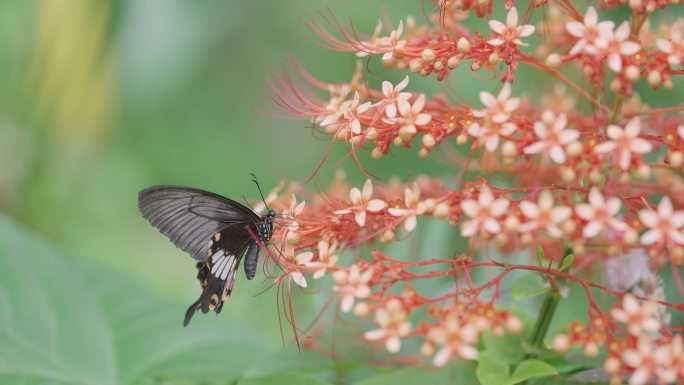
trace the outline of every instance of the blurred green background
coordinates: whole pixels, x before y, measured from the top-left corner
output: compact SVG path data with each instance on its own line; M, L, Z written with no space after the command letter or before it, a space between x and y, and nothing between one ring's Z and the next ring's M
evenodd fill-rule
M248 283L240 273L234 295L220 317L198 316L186 330L180 326L184 310L199 294L193 261L141 218L137 210L137 191L153 184L189 185L234 197L258 197L248 173L256 173L266 191L282 180L303 181L311 174L328 146L327 139L314 136L306 122L273 117L266 81L295 55L311 73L326 81L348 81L356 64L353 55L329 52L315 45L302 18L329 7L343 20L352 17L361 30L372 31L383 10L395 21L408 14L422 15L421 2L312 0L265 1L93 0L0 1L0 287L0 384L52 384L205 383L283 383L283 378L253 377L273 372L297 372L285 382L318 384L303 367L320 377L347 383L352 380L328 359L297 352L290 329L280 333L274 289L258 296L270 283L259 278ZM325 185L338 167L347 169L351 179L360 182L364 178L338 147L317 180ZM415 153L376 163L369 169L386 178L389 170L405 170ZM298 306L304 328L324 299L307 298ZM388 73L389 79L400 79L402 74ZM346 363L348 367L359 368L359 363ZM437 163L426 162L423 171Z
M443 371L412 369L388 372L371 367L360 358L334 362L320 355L297 351L288 328L281 338L274 289L258 296L271 283L258 278L248 283L240 273L235 292L219 317L198 315L186 330L181 325L184 310L199 294L193 261L141 218L137 210L137 191L154 184L177 184L202 188L232 197L258 197L248 173L256 173L266 191L282 180L303 182L316 167L328 145L328 140L312 133L306 122L273 117L266 81L286 64L291 53L315 76L327 82L348 81L356 64L353 55L328 52L311 42L312 35L301 18L329 7L342 22L352 18L359 30L370 32L383 14L395 23L409 14L420 20L431 3L412 0L358 1L324 0L255 1L105 0L0 1L0 384L188 384L201 383L278 384L282 383L321 384L320 379L342 384L369 377L364 384L446 382L462 369L452 366ZM443 176L460 172L438 154L417 163L416 148L373 161L361 153L363 165L386 182L391 174L405 178L422 173ZM457 93L464 101L475 102L487 76L473 76L463 67L446 87L430 79L411 78L411 89ZM421 252L431 256L451 255L457 229L428 221L421 228ZM365 179L339 144L311 187L324 186L341 167L354 183ZM305 327L328 297L326 292L297 301L299 327ZM386 79L398 82L405 74L383 70L375 61L371 85ZM531 86L550 90L554 84L537 81ZM407 253L405 245L395 244L392 252ZM461 372L458 383L475 381ZM494 90L500 85L495 79L484 87Z

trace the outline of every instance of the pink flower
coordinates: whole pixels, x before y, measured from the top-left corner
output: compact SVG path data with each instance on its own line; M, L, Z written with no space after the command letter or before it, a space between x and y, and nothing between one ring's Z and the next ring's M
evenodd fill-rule
M674 373L670 374L662 370L670 366L671 359L670 352L667 345L663 346L654 346L653 342L646 336L641 336L637 342L637 348L625 350L622 354L622 360L628 366L635 369L630 378L629 385L644 385L649 383L655 373L661 381L657 383L672 383L677 379L672 377Z
M474 235L478 232L483 232L491 234L498 234L501 230L500 222L497 217L504 214L507 210L509 206L509 201L504 198L499 198L495 200L493 195L488 186L484 185L480 191L477 201L470 199L461 202L461 207L464 213L473 219L462 222L461 231L462 236L469 237Z
M385 113L387 117L392 118L396 117L398 105L407 101L411 97L411 93L407 92L400 92L409 84L409 77L407 76L399 83L394 88L389 81L383 81L382 85L383 95L386 97L375 105L380 106L385 106Z
M420 194L417 184L414 184L413 189L405 188L405 208L389 208L388 213L393 216L400 217L404 217L405 221L404 222L405 229L409 232L416 228L417 220L417 215L421 213L418 207L419 194Z
M420 95L412 105L408 100L401 100L398 104L399 117L382 119L389 124L396 124L400 125L399 132L400 137L405 140L410 140L417 132L416 126L425 126L432 120L432 116L426 113L422 113L426 100L425 95Z
M355 213L355 219L358 225L362 227L365 225L366 219L366 213L369 212L373 213L378 212L385 208L386 203L384 201L377 199L371 199L373 190L372 182L369 178L365 183L362 191L355 187L350 190L350 199L353 206L347 209L335 211L335 214L347 214L353 212Z
M401 303L398 299L394 298L387 302L385 308L376 309L374 320L381 328L373 330L364 333L364 337L369 340L384 340L386 349L392 353L397 353L401 347L401 338L407 336L411 331L412 327L410 321L407 320L407 315Z
M641 236L641 244L648 245L658 243L668 245L673 242L680 245L684 245L684 234L680 231L684 225L684 211L674 211L671 200L667 196L663 196L660 201L657 210L646 209L639 211L639 217L643 224L650 229Z
M682 30L684 27L684 23L678 22L671 26L669 34L669 39L656 39L656 45L660 51L668 55L668 63L673 66L682 64L684 61L684 34Z
M308 263L309 263L313 257L313 252L303 252L295 256L286 258L295 265L290 268L290 277L294 280L296 284L304 288L308 287L307 286L307 282L303 274L300 270L306 268Z
M313 279L319 279L324 276L325 272L337 265L339 257L334 254L338 246L337 240L331 244L327 239L318 242L317 246L319 255L318 257L318 261L313 262L309 262L306 266L314 270Z
M615 24L611 21L606 21L598 22L598 16L594 7L589 7L584 16L584 24L576 21L567 22L566 26L566 30L572 35L579 38L569 52L570 56L583 51L593 54L597 52L594 44L597 38L601 35L608 35L613 29Z
M641 305L637 299L632 294L626 294L623 298L622 307L613 308L610 313L613 318L617 321L626 324L630 334L637 336L646 333L659 331L660 325L657 319L653 317L656 311L656 304L654 301L646 302Z
M355 92L354 98L347 108L344 112L344 117L347 123L347 128L354 134L361 134L361 125L360 121L359 116L365 112L371 107L371 103L367 102L359 105L360 97L359 93Z
M567 116L563 113L556 117L553 112L546 110L542 115L542 121L538 121L534 123L534 132L540 140L525 147L522 151L526 154L536 154L542 152L553 160L556 164L564 164L566 157L564 146L576 141L579 136L579 132L571 129L567 129Z
M629 169L632 153L643 154L650 152L652 148L652 144L648 141L638 137L640 130L640 118L633 118L626 124L624 129L616 125L610 125L607 129L607 135L611 140L599 144L593 149L597 153L602 153L615 152L617 156L619 167L626 172Z
M575 210L578 216L588 222L583 231L584 238L593 238L600 234L606 227L618 231L624 231L628 229L627 224L614 217L619 213L621 206L620 198L612 197L606 201L600 191L597 187L592 187L588 196L588 204L580 204L576 206Z
M296 217L301 214L305 207L306 203L307 202L303 201L298 204L296 197L293 193L291 196L291 200L289 209L283 211L282 216L286 218L290 219L290 223L288 225L289 231L293 232L299 230L299 225L297 221L296 222Z
M528 201L524 201L520 203L520 208L522 212L529 220L521 225L518 229L522 232L526 232L542 230L548 232L551 236L558 237L562 237L562 232L558 226L558 224L566 222L573 212L569 207L563 206L554 207L554 198L550 191L544 190L539 194L538 204Z
M326 113L319 116L314 119L314 122L325 128L326 132L331 133L338 131L342 127L343 117L350 103L347 99L350 89L347 85L339 87L331 85L329 87L330 99L325 108Z
M375 27L374 32L369 41L360 41L362 47L385 47L389 42L389 37L380 37L380 35L383 30L383 24L381 20L379 20ZM364 57L369 56L372 52L372 50L368 51L365 50L356 52L356 57Z
M505 25L497 20L489 20L489 28L497 35L497 37L488 41L489 44L495 46L499 46L506 43L526 46L527 44L523 43L519 38L529 36L533 34L535 30L534 26L529 24L518 26L518 13L516 8L512 7L508 12Z
M351 310L354 304L355 298L363 299L369 296L371 292L368 282L373 278L373 268L369 269L362 273L359 268L358 265L354 264L348 270L338 270L333 273L333 279L335 283L334 291L341 294L341 309L343 312L347 312Z
M641 49L640 44L636 42L627 40L630 34L630 25L626 20L615 31L606 29L601 31L601 35L596 39L595 44L596 48L602 53L606 54L608 59L608 64L611 69L616 72L620 72L622 68L622 56L629 56L638 53Z
M433 364L438 367L444 366L452 357L459 356L467 360L473 360L477 358L479 351L473 346L479 341L479 334L477 328L474 324L470 323L462 324L456 317L449 315L441 326L433 328L428 331L428 338L438 344L442 345L441 349L436 353L433 359Z
M473 116L490 120L496 123L504 123L509 119L511 115L520 105L520 98L511 98L511 87L509 83L505 83L497 96L495 98L491 93L484 91L480 92L479 97L485 108L481 110L473 110L472 112Z
M406 40L400 40L400 38L403 33L403 23L401 20L397 29L391 32L387 46L391 49L382 56L382 62L392 62L395 58L395 51L403 49L406 44Z
M498 147L500 136L511 136L518 128L516 124L509 122L500 124L496 123L482 126L480 124L476 123L471 124L468 128L468 133L475 138L478 138L480 143L482 143L488 152L494 152Z

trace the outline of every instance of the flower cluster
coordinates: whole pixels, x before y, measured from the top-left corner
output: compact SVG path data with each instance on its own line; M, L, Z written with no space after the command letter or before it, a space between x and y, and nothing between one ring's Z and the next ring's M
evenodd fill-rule
M341 314L365 319L368 327L360 336L393 354L409 354L405 340L419 340L421 355L438 367L454 359L477 360L483 334L521 333L524 322L502 303L502 284L512 271L524 271L542 278L547 296L540 312L553 312L552 304L571 286L587 295L588 309L583 320L567 320L566 331L552 338L550 347L561 354L576 345L589 357L598 359L605 346L604 368L615 384L628 377L631 384L684 381L681 327L669 325L670 313L684 308L665 297L659 269L670 266L676 291L684 296L684 283L677 270L684 262L684 107L676 105L647 106L637 92L667 92L684 72L684 19L659 25L652 12L677 2L661 0L606 1L580 9L570 2L535 2L524 12L514 1L505 1L501 19L493 15L500 9L493 1L439 0L424 26L410 16L388 29L382 21L371 35L365 36L355 27L343 28L335 17L309 20L309 25L327 47L363 58L349 81L329 83L318 80L295 62L297 77L276 77L271 85L274 103L294 117L309 121L333 142L341 141L364 172L358 153L368 151L373 159L416 146L422 159L441 149L441 159L458 171L452 175L416 176L407 182L366 180L362 185L353 186L340 174L326 192L313 193L298 185L280 186L269 195L268 204L283 213L284 221L275 231L276 246L284 253L272 256L284 267L275 279L307 287L312 279L329 278ZM383 245L421 234L421 223L427 220L447 222L464 241L463 256L403 259L388 255ZM413 77L421 76L443 81L466 63L470 72L487 71L503 84L496 90L479 90L479 101L469 104L443 94L427 94L414 89ZM400 82L366 82L365 69L377 63L403 73ZM518 71L524 65L557 84L551 92L540 95ZM530 339L536 353L543 348L550 314L542 313ZM617 284L599 273L637 265L621 262L639 254L639 272L619 272L629 278ZM627 20L607 20L603 8L630 8ZM506 258L510 254L538 256L526 264L514 264ZM416 282L437 282L446 276L453 285L435 285L431 292ZM595 298L597 290L620 304L610 308ZM485 18L480 30L469 27L468 19ZM489 269L486 281L470 271Z
M658 317L658 305L654 300L640 301L630 294L625 294L620 306L615 306L610 312L610 318L595 318L592 324L586 327L578 322L573 322L568 329L568 334L560 334L555 337L552 346L557 352L566 352L573 344L582 344L586 356L595 357L599 352L598 345L607 344L608 356L604 363L604 369L611 376L614 383L621 383L624 372L629 373L629 385L649 384L656 380L660 383L672 383L683 378L682 363L682 335L675 335L661 332L667 328L666 323Z

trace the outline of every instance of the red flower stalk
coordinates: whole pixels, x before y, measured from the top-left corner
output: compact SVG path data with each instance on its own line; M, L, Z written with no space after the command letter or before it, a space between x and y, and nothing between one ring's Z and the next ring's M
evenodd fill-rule
M628 1L633 16L628 20L606 20L593 5L581 10L568 1L536 2L522 16L512 1L503 3L507 10L504 22L494 19L495 2L440 0L428 18L433 23L420 26L410 17L383 33L383 22L367 37L353 27L343 28L333 15L307 21L325 47L371 60L377 56L383 66L443 80L465 62L474 73L483 68L505 84L496 92L481 91L476 105L456 104L443 94L429 95L412 90L410 75L396 84L384 80L379 90L364 84L361 64L349 82L327 83L317 80L294 61L298 76L278 76L271 85L274 102L292 117L307 120L333 140L344 142L355 161L357 151L370 151L374 160L390 153L393 148L410 148L417 143L422 158L441 148L458 172L447 185L442 178L419 176L410 182L375 183L369 179L360 187L351 187L339 176L325 193L313 193L293 184L284 191L281 184L266 200L287 219L276 231L274 241L288 262L276 279L308 287L309 279L331 278L340 311L373 320L360 337L384 346L387 351L412 357L403 341L411 338L420 341L420 353L438 367L454 359L476 360L481 348L480 339L485 331L520 333L524 323L503 301L502 284L517 270L539 275L547 283L547 295L531 340L536 354L543 344L553 310L567 286L582 290L588 301L585 320L567 320L566 332L556 335L550 347L560 353L578 345L588 357L597 357L604 345L608 356L602 367L615 384L628 376L632 385L655 380L665 383L683 381L681 327L671 325L672 313L684 310L684 306L667 298L657 271L669 265L677 291L684 296L684 285L677 268L684 263L684 201L682 175L684 164L684 106L646 106L637 95L638 88L673 89L673 78L684 74L684 19L654 31L647 22L655 9L666 7L674 1ZM425 216L450 223L470 245L459 257L399 259L386 254L382 245L417 232ZM562 84L549 94L532 97L513 96L527 89L524 81L515 84L515 73L523 64ZM615 257L627 260L643 255L643 267L622 272L610 267ZM526 264L499 261L504 255L539 250L537 261ZM632 282L627 286L617 284L612 276L605 285L599 273L604 266ZM471 30L463 22L472 13L487 20L486 30ZM455 283L451 288L433 284L433 290L417 289L419 282L435 282L447 276ZM488 270L488 279L474 278L473 271ZM601 2L601 7L616 8L625 2ZM371 252L353 254L361 245L371 245ZM573 94L589 102L580 109ZM490 242L497 246L496 257L488 254ZM605 303L606 296L618 304L612 307Z

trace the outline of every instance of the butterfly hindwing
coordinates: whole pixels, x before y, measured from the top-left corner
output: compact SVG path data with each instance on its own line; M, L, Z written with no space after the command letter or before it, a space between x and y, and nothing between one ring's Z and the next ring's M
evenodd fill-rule
M198 273L198 279L202 287L202 292L198 300L189 307L185 316L184 325L187 326L195 312L199 310L205 313L213 309L217 314L221 311L224 302L232 292L236 272L242 258L246 251L256 244L245 230L241 234L235 230L240 224L234 224L215 234L211 239L207 253L209 257L203 262L197 263Z
M175 186L156 186L144 190L139 193L139 208L143 216L171 240L179 248L189 253L198 261L203 261L207 260L208 241L212 236L226 227L237 223L248 224L258 222L261 218L250 209L239 203L219 195L197 189Z

